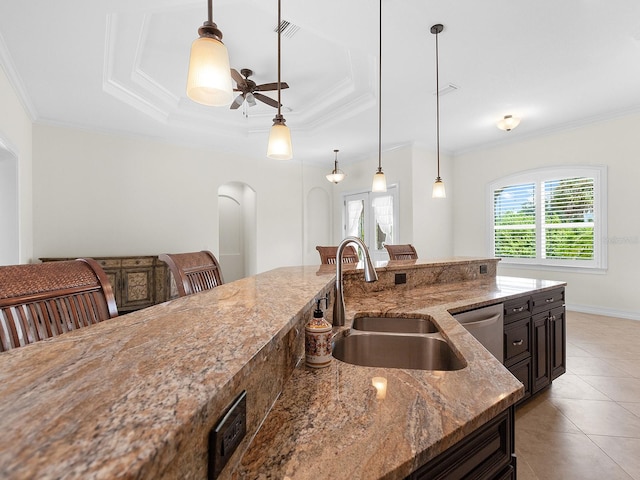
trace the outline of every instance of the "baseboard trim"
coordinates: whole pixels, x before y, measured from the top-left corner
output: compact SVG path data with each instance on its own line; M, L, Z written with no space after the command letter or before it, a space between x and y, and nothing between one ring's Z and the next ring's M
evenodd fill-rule
M632 312L598 307L582 305L578 305L566 303L566 308L568 311L572 311L580 313L585 313L606 316L633 320L640 321L640 312Z

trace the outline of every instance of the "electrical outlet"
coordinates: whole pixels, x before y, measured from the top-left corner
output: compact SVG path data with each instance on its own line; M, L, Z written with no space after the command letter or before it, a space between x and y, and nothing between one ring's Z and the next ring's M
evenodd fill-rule
M209 480L216 479L246 434L246 390L242 392L228 409L226 413L218 422L209 435Z
M401 284L405 284L407 280L406 275L406 273L396 273L395 276L395 283L396 285Z
M480 274L486 274L487 272L487 265L480 265Z

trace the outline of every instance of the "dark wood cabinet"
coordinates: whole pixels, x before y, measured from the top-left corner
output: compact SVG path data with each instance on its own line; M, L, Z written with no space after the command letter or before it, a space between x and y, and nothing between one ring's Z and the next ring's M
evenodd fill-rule
M514 407L510 407L447 450L410 475L406 480L432 480L481 479L500 480L514 478L515 470L514 425Z
M551 290L524 296L504 302L504 339L505 365L525 386L525 395L520 403L547 386L556 378L566 372L566 341L565 288L557 288Z
M549 343L550 351L550 359L551 379L554 379L566 372L566 314L564 306L550 310L550 339Z
M531 397L532 392L531 387L531 382L532 376L531 365L532 359L530 357L516 364L509 367L510 372L523 384L524 388L524 397L517 403L522 403Z
M549 358L549 314L546 312L533 316L532 321L533 335L532 333L533 343L533 350L532 393L535 393L550 384L551 380Z
M166 264L159 260L157 256L125 256L123 257L93 257L103 269L113 288L119 313L122 314L148 307L168 300L167 283L168 274ZM65 260L70 258L40 258L42 262Z
M508 323L505 322L504 329L504 364L508 367L531 357L531 318L528 317Z

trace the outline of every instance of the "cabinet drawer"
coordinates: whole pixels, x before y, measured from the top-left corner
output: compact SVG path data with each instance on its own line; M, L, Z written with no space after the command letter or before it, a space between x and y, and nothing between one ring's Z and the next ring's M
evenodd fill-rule
M529 315L531 311L531 301L530 303L531 296L525 296L514 299L504 302L504 319L505 323L508 323Z
M531 303L532 313L536 313L558 307L564 305L565 299L565 292L564 288L560 288L533 295L531 299Z
M135 267L152 266L154 261L154 257L140 257L136 258L126 258L122 259L122 266L127 268L131 267Z
M121 264L121 260L119 259L103 259L97 258L96 260L102 268L120 268Z
M528 358L520 362L509 367L509 371L523 384L525 390L523 398L518 402L520 403L524 401L531 396L531 358Z
M531 356L531 319L528 317L505 325L504 330L504 344L505 360L504 362L507 367Z

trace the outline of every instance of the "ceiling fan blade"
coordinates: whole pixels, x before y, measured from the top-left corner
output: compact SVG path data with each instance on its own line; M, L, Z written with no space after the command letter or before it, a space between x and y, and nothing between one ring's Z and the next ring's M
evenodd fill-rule
M279 107L278 106L278 102L275 100L271 99L271 98L259 93L253 93L254 97L259 100L275 108Z
M241 95L238 95L230 106L230 109L236 109L240 107L244 101L244 97L243 94L239 94Z
M246 81L238 71L232 68L230 69L231 75L231 76L236 83L240 86L246 87Z
M255 90L262 91L268 91L277 90L278 86L278 82L274 82L272 83L262 84L257 86ZM288 84L285 82L281 82L281 89L284 89L289 88Z

